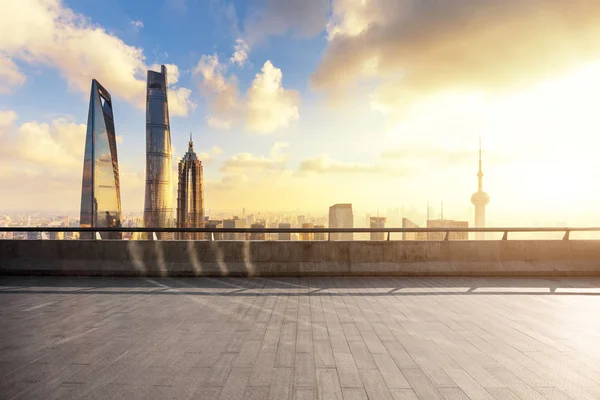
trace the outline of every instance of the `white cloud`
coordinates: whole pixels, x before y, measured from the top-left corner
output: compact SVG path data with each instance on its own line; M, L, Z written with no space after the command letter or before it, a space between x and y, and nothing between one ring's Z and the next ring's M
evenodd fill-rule
M139 20L131 20L130 23L133 29L137 31L144 27L143 21Z
M198 158L204 163L211 162L221 154L222 154L223 150L218 146L214 146L208 151L197 153Z
M234 174L226 175L218 181L206 181L206 185L207 189L224 190L228 191L229 190L238 189L243 187L247 185L248 179L246 175L239 173Z
M9 57L3 56L0 52L0 94L11 93L16 87L20 86L25 83L26 79L25 75L21 72L16 64Z
M89 91L91 79L97 79L114 95L124 99L140 108L145 108L145 77L147 68L142 49L127 45L120 38L91 22L88 18L65 7L60 0L19 0L6 7L0 15L0 52L11 58L35 65L45 65L58 69L67 81L70 88L87 95ZM171 111L172 115L186 115L193 107L189 100L189 92L174 92L175 106Z
M242 39L236 39L236 45L235 43L234 53L230 59L230 63L235 64L242 66L247 62L248 56L249 47L246 42Z
M331 173L336 174L380 174L398 176L405 176L410 171L390 165L379 163L371 164L346 162L335 160L325 154L308 159L302 161L299 168L298 172L303 173L311 173L327 174Z
M282 85L282 79L283 75L280 69L274 67L270 61L265 62L261 72L257 73L245 97L240 96L238 88L237 76L233 75L226 77L227 66L221 63L216 55L209 56L205 55L200 60L194 71L195 75L200 78L200 88L209 100L208 109L209 115L207 119L210 126L214 128L229 129L237 122L243 121L245 126L248 131L260 133L270 133L282 128L286 128L292 123L298 121L299 115L298 109L300 101L298 91L285 89Z
M220 170L226 172L243 172L250 171L257 172L269 170L284 170L287 162L287 155L281 153L281 150L288 146L290 143L281 142L277 142L272 145L269 156L255 156L250 153L240 153L226 160L221 167Z
M297 122L299 118L299 114L298 110L300 99L298 92L294 90L287 90L282 87L282 73L280 69L274 67L269 60L264 65L260 73L256 74L248 93L247 113L246 128L251 131L261 133L269 133L281 128L286 128L292 123Z
M73 123L65 119L60 118L47 123L40 123L36 121L25 122L17 128L7 124L0 125L0 152L3 160L12 163L24 163L37 168L59 168L67 169L82 166L83 152L85 139L86 125ZM8 116L14 120L15 115Z
M580 64L600 57L600 25L596 24L600 16L600 2L585 0L543 0L529 1L517 0L495 1L465 0L448 1L430 0L334 0L332 16L328 25L329 40L323 57L311 79L314 86L339 96L347 92L352 86L365 81L379 85L373 99L380 108L400 109L410 98L447 90L476 90L497 91L534 81L542 81L576 67Z
M194 70L194 75L200 78L200 85L201 91L209 98L208 109L209 114L208 121L210 126L214 128L229 128L233 124L234 120L238 119L241 112L242 106L237 86L237 79L234 75L226 79L224 75L226 67L220 63L216 55L211 56L203 55Z

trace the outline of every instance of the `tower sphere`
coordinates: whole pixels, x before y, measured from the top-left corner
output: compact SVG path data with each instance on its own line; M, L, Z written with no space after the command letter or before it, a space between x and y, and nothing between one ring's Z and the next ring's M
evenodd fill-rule
M490 198L488 194L484 192L480 192L478 191L473 194L471 198L471 201L474 206L478 206L482 205L484 206L489 204Z

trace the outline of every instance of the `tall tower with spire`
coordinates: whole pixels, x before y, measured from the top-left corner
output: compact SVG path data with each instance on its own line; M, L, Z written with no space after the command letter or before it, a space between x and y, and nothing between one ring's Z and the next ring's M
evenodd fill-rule
M480 136L479 143L479 170L477 175L478 177L478 191L473 194L471 198L471 202L475 207L475 227L481 228L485 227L485 208L489 203L490 199L488 194L483 191L482 184L483 175L482 168L482 159L481 140ZM477 240L485 240L485 232L477 232L475 236Z
M177 204L177 228L199 228L204 227L204 208L203 185L203 169L202 164L194 151L192 137L190 132L190 139L187 151L181 160L178 165L178 181ZM177 238L181 240L201 240L205 236L201 233L178 233Z

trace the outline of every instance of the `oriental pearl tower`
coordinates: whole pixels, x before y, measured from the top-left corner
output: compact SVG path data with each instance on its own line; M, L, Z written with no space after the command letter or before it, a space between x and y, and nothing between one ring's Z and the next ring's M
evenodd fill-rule
M479 170L477 175L478 177L478 191L473 194L471 198L471 202L475 207L475 227L480 228L485 228L485 206L489 203L490 199L488 194L483 191L482 186L482 177L483 179L482 164L481 137L480 137L479 146ZM485 240L485 232L476 232L476 240Z

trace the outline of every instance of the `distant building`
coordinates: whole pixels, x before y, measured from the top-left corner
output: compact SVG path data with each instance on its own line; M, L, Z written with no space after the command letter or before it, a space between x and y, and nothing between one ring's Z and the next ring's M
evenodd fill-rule
M468 221L441 220L427 220L427 228L468 228ZM446 232L427 232L427 240L434 241L440 241L445 240ZM468 240L469 236L468 232L449 232L449 240Z
M478 177L478 191L473 194L471 198L471 201L475 208L475 227L480 228L486 227L485 208L489 203L490 199L487 193L483 192L482 185L483 172L482 171L482 160L481 141L480 139L479 158L479 170L477 175ZM475 235L476 240L485 240L485 232L477 232Z
M318 232L320 233L314 233L314 240L317 241L322 241L326 240L327 236L327 234L323 232ZM314 228L317 229L322 229L326 227L323 225L314 225Z
M427 241L427 232L402 232L402 240L415 241ZM419 228L419 226L407 218L402 218L402 228Z
M352 204L337 204L329 207L329 228L353 228L354 226ZM353 235L352 231L347 233L331 233L331 240L340 240L349 241L353 240Z
M266 237L265 233L259 232L252 232L250 235L250 240L266 240ZM255 223L251 225L251 229L265 229L265 224L263 223Z
M386 221L386 217L370 217L370 228L385 228ZM386 239L385 236L385 232L371 232L370 235L370 240L373 241L382 241Z
M121 204L118 162L115 130L114 125L112 103L110 94L96 79L92 80L84 154L80 215L80 224L81 228L104 227L121 227ZM99 235L104 239L120 239L122 236L120 232L103 232ZM91 232L81 233L81 239L93 239L94 237Z
M288 232L282 232L278 233L278 240L284 240L288 241L291 240L291 234ZM278 228L281 229L289 229L291 228L291 224L289 223L279 223Z
M26 232L27 236L27 240L41 240L41 232Z
M201 162L194 151L191 134L188 149L178 165L178 181L177 204L177 228L202 228L204 225L204 208L203 185L203 168ZM185 232L176 234L179 240L203 240L205 235L202 233Z
M245 219L241 219L234 217L233 219L223 220L223 228L246 228L246 223ZM246 240L247 235L244 233L223 233L224 240L242 240L240 241Z
M65 236L64 232L47 232L49 241L50 240L64 240Z
M205 228L218 229L223 228L223 221L221 220L207 220L209 221L205 221ZM219 232L213 232L215 233L207 233L207 238L210 238L210 234L214 235L212 236L214 240L223 240L223 233Z
M310 241L314 240L314 234L312 233L300 233L300 235L299 236L301 241ZM312 229L313 227L313 223L303 223L302 226L303 229Z

